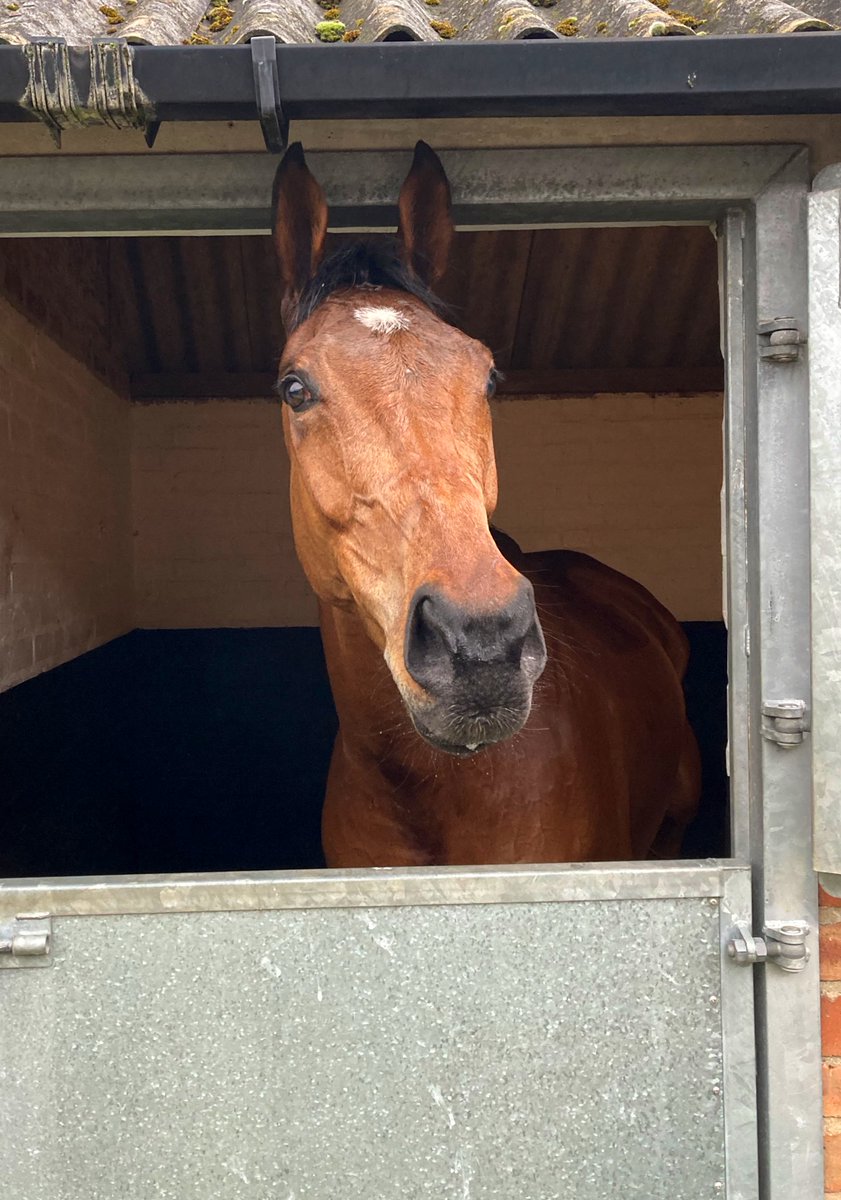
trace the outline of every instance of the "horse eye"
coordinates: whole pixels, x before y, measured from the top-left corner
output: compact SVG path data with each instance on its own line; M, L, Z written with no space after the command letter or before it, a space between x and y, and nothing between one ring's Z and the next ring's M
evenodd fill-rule
M283 401L296 411L306 408L313 400L312 394L297 376L291 375L286 377L280 382L279 390Z
M492 399L496 392L498 383L501 377L500 373L494 368L493 368L490 373L487 383L486 392L488 400Z

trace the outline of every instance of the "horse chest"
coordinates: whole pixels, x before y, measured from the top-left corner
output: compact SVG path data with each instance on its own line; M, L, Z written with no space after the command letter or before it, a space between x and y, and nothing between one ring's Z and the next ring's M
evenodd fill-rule
M340 766L329 790L325 821L326 843L337 848L329 856L336 865L367 865L362 857L342 857L357 842L377 865L465 865L489 863L564 861L616 856L605 848L626 845L627 834L621 808L608 803L609 789L597 789L577 772L571 758L552 750L545 732L518 745L496 747L464 761L425 752L411 758L409 767L402 757L373 761L339 754Z

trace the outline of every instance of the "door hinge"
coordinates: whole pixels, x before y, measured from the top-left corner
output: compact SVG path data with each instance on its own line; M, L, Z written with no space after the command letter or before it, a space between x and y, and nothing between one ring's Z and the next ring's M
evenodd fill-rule
M809 727L806 702L799 699L794 700L772 701L763 702L761 710L762 717L761 731L763 738L784 747L802 744Z
M0 968L45 966L49 965L52 933L51 917L43 912L33 914L21 914L10 920L0 922Z
M807 342L807 336L800 322L792 318L779 318L760 322L758 328L760 358L777 363L795 362L800 356L800 347Z
M768 922L763 925L761 937L754 935L749 926L738 922L727 943L727 954L739 965L762 964L772 961L784 971L797 972L804 969L809 959L809 950L805 941L811 928L805 921L792 920L781 922Z

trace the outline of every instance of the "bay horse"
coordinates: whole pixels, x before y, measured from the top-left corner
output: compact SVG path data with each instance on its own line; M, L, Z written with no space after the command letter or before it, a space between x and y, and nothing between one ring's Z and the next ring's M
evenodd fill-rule
M297 554L319 601L321 631L340 726L329 771L322 827L325 860L332 867L501 864L675 857L699 797L699 753L685 713L682 679L689 654L679 624L642 586L583 554L565 550L527 554L489 524L498 497L489 403L496 375L490 350L449 323L430 288L444 273L453 231L449 183L438 157L421 141L399 196L398 246L392 253L358 243L322 262L329 215L323 192L307 167L300 143L289 148L277 171L273 194L273 235L283 287L282 314L288 336L278 374L285 440L291 462L291 508Z

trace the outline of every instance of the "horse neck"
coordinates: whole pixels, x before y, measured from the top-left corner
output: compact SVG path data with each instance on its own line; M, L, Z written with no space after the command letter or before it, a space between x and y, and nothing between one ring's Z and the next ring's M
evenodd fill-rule
M372 642L356 610L340 608L321 602L319 606L322 637L326 662L343 739L361 751L368 749L378 756L382 754L384 741L393 741L397 735L413 733L411 724L381 650Z

